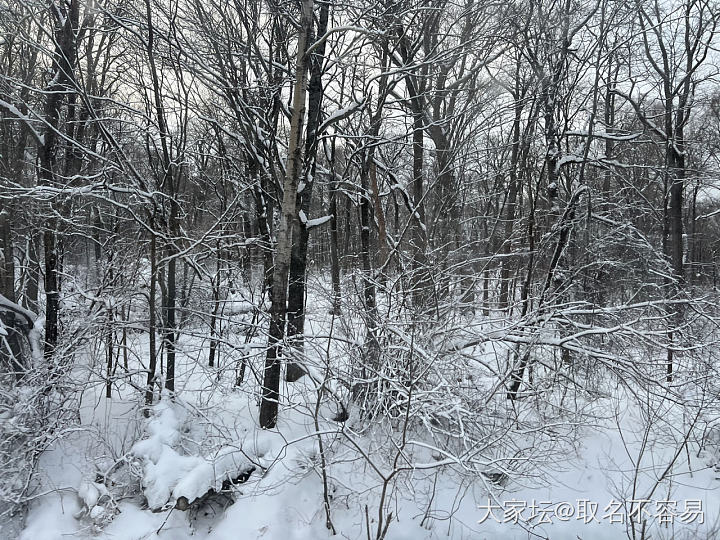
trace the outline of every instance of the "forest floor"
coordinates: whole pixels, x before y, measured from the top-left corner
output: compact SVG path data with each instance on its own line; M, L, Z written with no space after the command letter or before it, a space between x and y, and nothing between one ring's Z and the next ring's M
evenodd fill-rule
M114 540L250 539L287 540L334 538L326 525L325 491L336 538L379 538L378 521L388 519L387 540L531 538L574 539L661 538L716 538L720 529L720 481L714 466L718 461L717 449L699 441L688 430L687 411L662 395L636 394L608 380L596 398L561 395L557 407L584 413L582 425L557 427L557 441L553 441L553 419L539 421L549 435L538 448L532 433L514 433L518 441L527 436L526 454L547 456L516 477L487 479L463 475L463 466L429 466L443 462L441 456L416 452L413 466L393 468L393 446L399 439L381 422L362 429L352 411L347 423L332 421L336 404L326 399L317 407L317 388L309 376L294 384L282 383L282 405L277 429L266 431L258 428L257 378L262 360L263 335L246 342L240 323L250 317L238 300L234 319L241 322L227 329L228 343L222 346L219 367L208 368L205 335L180 337L175 402L163 399L149 420L142 416L142 373L117 378L110 400L105 397L102 348L88 347L72 375L81 390L78 424L65 432L40 459L36 492L23 525L22 540L53 540L65 538L96 538ZM337 358L362 340L362 324L341 323L328 313L329 302L319 283L309 297L306 348L319 358ZM180 493L202 493L222 479L216 465L229 448L237 450L236 473L250 462L255 468L246 480L183 511L171 506ZM129 337L130 374L140 367L136 359L146 359L147 334L135 333ZM236 365L226 363L244 352L251 358L242 386L235 386ZM394 471L383 506L380 510L383 481ZM215 469L209 481L201 463L204 458ZM705 431L715 429L711 421L699 417L696 423L706 422ZM322 477L322 460L326 462L327 490ZM327 343L331 331L343 339ZM318 432L325 443L320 456ZM567 413L569 425L579 416ZM138 488L142 476L146 494ZM148 508L152 498L160 508Z

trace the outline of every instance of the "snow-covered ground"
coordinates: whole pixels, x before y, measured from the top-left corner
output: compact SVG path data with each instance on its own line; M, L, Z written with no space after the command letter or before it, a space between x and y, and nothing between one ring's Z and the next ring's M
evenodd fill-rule
M641 538L716 538L720 533L720 482L717 471L720 431L713 417L656 392L632 391L608 378L595 393L558 389L550 407L535 407L529 402L509 403L486 368L507 352L501 344L475 346L470 353L477 360L467 380L456 383L466 389L463 399L480 399L470 417L460 397L438 412L434 441L410 416L362 418L352 406L347 422L334 421L340 407L333 397L347 399L349 392L336 380L325 378L327 364L336 369L360 351L364 328L359 321L332 317L323 283L315 283L309 297L306 351L313 364L312 375L292 384L283 382L279 426L271 431L258 428L258 384L265 338L260 333L247 343L242 328L252 317L252 304L239 292L227 304L232 321L216 367L209 367L201 329L180 337L175 400L164 395L145 419L141 410L143 377L135 358L145 359L148 346L146 333L130 333L130 375L115 381L112 399L104 398L103 356L89 348L72 375L82 390L78 425L65 431L40 458L36 489L20 536L22 540L93 538L113 540L166 539L261 539L275 540L336 538L389 540L513 538L592 539ZM443 417L449 423L457 421L483 435L468 438L466 445L442 436ZM422 416L431 391L408 398ZM241 357L248 362L243 384L234 385ZM465 329L484 324L479 314ZM324 380L326 388L318 404L318 385ZM433 356L418 343L418 354ZM717 396L694 396L711 403Z

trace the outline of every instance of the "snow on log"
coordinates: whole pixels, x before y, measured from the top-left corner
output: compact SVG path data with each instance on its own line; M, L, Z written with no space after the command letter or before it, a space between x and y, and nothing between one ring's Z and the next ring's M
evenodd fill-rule
M213 456L191 456L181 455L174 447L180 441L180 431L185 419L184 413L181 409L161 400L153 409L153 416L147 424L147 438L136 443L130 452L143 463L143 473L142 486L149 508L154 511L175 507L184 511L192 504L210 493L216 492L226 488L232 484L244 482L256 468L238 446L228 446L220 448Z

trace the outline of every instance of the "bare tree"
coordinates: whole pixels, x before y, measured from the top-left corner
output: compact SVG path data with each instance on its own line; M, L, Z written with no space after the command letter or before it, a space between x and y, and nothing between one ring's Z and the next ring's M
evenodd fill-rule
M277 232L277 243L274 261L274 268L271 318L263 382L263 395L260 411L260 426L266 429L275 427L278 413L282 342L285 336L287 314L288 282L291 258L293 232L299 218L299 209L297 205L297 193L302 164L302 131L306 107L308 58L307 51L312 34L313 14L313 0L304 0L302 4L297 50L297 57L293 95L293 102L285 180L283 184L283 197L280 212L280 222Z

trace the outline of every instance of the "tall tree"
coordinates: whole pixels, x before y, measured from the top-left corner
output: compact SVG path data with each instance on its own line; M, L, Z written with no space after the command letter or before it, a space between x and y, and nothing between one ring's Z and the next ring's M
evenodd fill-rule
M38 174L40 184L51 187L62 185L59 166L59 146L61 138L61 111L66 98L73 92L75 69L77 61L77 33L79 20L80 4L79 0L72 0L68 3L54 1L50 3L51 15L55 25L54 32L54 52L52 56L52 79L46 91L47 96L44 109L44 120L46 127L38 152L39 169ZM58 341L58 333L61 275L60 260L61 256L58 243L58 221L53 212L46 220L43 235L45 266L44 284L46 301L45 312L45 355L48 359L52 357Z
M315 36L319 39L308 59L310 76L308 87L308 114L302 180L303 188L298 195L298 214L306 218L299 220L293 234L291 261L289 276L288 309L288 336L293 339L295 347L302 352L305 321L305 304L307 257L310 228L306 222L310 212L314 184L317 171L317 158L320 133L323 95L324 91L322 79L324 58L327 39L325 35L327 31L331 0L321 2ZM292 382L302 377L304 371L297 362L289 361L287 365L287 381Z
M270 327L263 379L262 398L260 409L260 426L266 430L275 427L278 414L282 345L286 330L289 271L291 262L293 232L299 218L299 209L297 203L298 184L302 165L302 132L306 108L308 59L307 50L311 39L313 22L313 0L303 0L301 7L293 97L285 179L283 185L283 195L277 234L277 241L275 254Z

